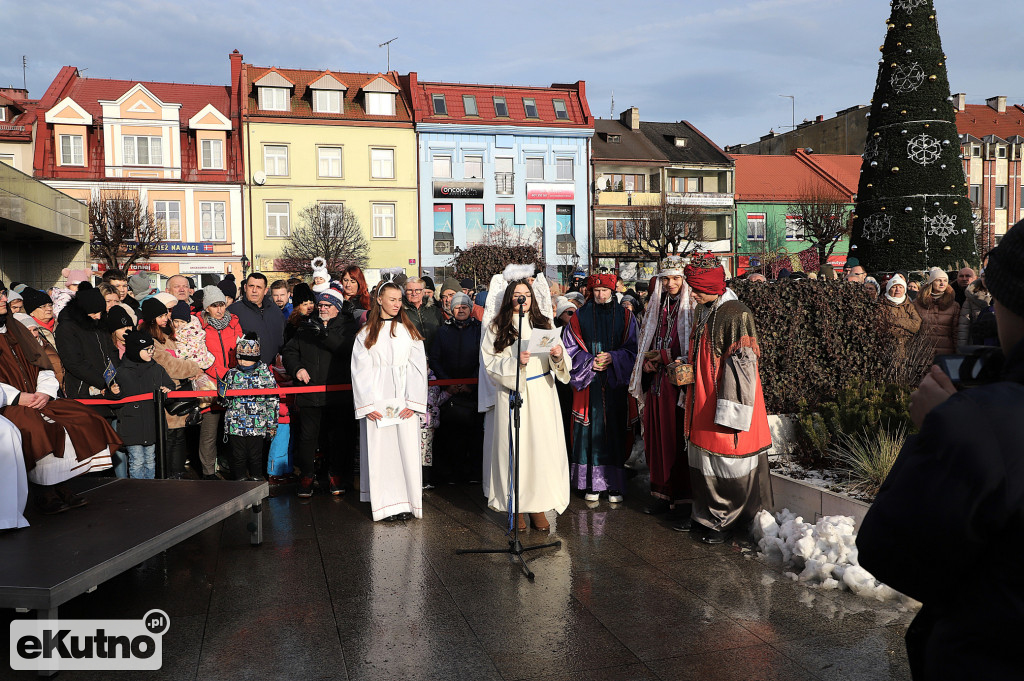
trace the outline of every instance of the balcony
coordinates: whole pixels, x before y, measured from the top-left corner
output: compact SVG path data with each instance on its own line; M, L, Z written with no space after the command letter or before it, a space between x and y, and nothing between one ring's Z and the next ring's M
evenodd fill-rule
M666 200L668 204L696 206L711 207L719 207L732 208L734 205L734 195L730 193L698 192L689 192L685 193L668 193Z
M661 204L661 194L657 192L643 192L609 191L605 190L597 194L597 200L596 205L601 206L655 206Z

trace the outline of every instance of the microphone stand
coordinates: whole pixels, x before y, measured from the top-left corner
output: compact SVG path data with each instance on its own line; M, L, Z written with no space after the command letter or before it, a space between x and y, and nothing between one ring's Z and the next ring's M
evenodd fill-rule
M514 478L513 490L514 498L514 512L511 535L506 548L481 549L456 549L456 555L470 554L508 553L518 559L528 580L533 581L535 576L528 566L523 555L525 552L544 548L561 546L561 540L524 547L519 539L519 493L520 489L519 470L520 448L520 414L523 401L520 390L522 367L518 366L518 358L522 352L522 330L525 298L521 297L517 302L519 307L517 345L517 366L515 391L510 395L510 407L513 417L509 427L513 428Z

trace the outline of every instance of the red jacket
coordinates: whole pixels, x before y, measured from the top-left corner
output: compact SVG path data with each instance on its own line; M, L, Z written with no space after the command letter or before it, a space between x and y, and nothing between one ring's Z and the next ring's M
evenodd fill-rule
M206 335L206 346L215 358L214 363L204 372L213 379L217 380L224 377L230 368L236 365L235 354L236 342L243 334L242 328L236 316L232 314L228 326L224 329L219 331L207 322L205 314L201 314L199 318Z

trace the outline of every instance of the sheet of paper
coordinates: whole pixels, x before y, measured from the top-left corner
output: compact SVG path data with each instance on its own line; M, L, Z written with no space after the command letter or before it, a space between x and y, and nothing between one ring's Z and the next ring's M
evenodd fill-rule
M116 374L116 370L111 361L108 360L108 363L105 369L103 374L105 383L109 387L114 381Z
M405 408L405 401L400 398L393 398L388 400L383 400L376 403L374 409L382 415L382 418L376 421L377 428L383 428L398 425L404 421L399 415Z
M560 329L556 328L552 329L533 329L529 341L528 351L531 355L536 354L548 354L552 348L561 344Z

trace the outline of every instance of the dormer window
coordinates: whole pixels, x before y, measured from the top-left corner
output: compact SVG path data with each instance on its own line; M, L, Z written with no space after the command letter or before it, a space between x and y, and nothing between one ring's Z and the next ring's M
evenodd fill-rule
M538 118L539 116L535 98L523 98L524 111L527 118Z
M508 109L505 97L501 96L494 96L493 99L494 108L496 117L508 117Z
M261 110L280 111L290 111L290 93L288 88L274 87L259 87L259 105Z
M555 118L558 120L569 120L569 117L566 105L565 100L561 99L553 99L552 101L555 113Z
M378 93L372 92L366 94L366 113L370 115L376 115L391 116L395 115L395 95L388 93Z
M997 148L997 158L1007 158L1007 150L1006 146L1000 145Z
M447 115L447 109L445 95L436 93L432 95L433 111L434 115Z
M608 134L607 139L608 143L617 144L621 143L621 135L613 134Z
M679 147L680 148L688 146L688 138L682 137L674 137L674 143L675 147Z
M7 119L7 107L0 107L0 121L6 121Z
M478 111L476 97L472 95L463 95L463 99L465 114L467 116L478 116Z
M338 114L343 113L342 92L337 90L313 90L313 98L314 112L319 113L331 113Z

